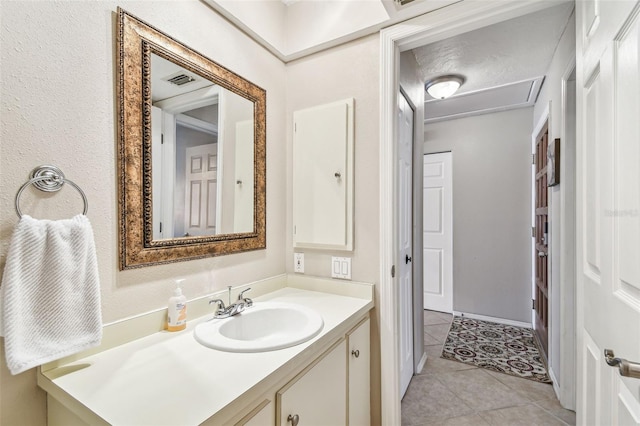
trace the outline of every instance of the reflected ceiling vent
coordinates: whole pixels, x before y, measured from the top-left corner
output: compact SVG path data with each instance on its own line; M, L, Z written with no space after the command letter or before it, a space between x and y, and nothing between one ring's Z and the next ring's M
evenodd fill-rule
M193 77L184 73L180 73L176 74L162 79L178 86L182 86L183 85L197 80Z
M401 6L405 5L414 1L415 0L394 0L396 4Z

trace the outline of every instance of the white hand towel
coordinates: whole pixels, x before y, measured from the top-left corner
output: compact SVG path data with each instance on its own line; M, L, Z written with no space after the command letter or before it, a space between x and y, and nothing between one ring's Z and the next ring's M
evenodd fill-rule
M100 289L94 240L91 225L87 217L83 215L60 221L39 220L23 215L12 235L2 282L2 312L5 340L6 361L10 371L14 375L36 366L76 353L99 344L102 336Z

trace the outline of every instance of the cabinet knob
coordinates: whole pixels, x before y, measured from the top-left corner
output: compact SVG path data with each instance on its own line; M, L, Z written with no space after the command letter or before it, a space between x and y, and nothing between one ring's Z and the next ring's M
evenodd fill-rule
M299 421L299 415L295 414L296 415L289 415L287 419L287 422L291 422L292 426L297 426Z
M339 172L335 172L334 175L334 177L339 178L341 178L341 173Z
M352 350L351 353L355 358L358 358L360 354L359 350L355 349L357 350Z

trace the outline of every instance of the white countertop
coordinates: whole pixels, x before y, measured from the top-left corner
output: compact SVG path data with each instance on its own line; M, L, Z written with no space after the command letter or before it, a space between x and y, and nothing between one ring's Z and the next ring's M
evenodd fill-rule
M324 327L320 334L309 341L293 347L269 352L253 353L230 353L210 349L198 343L193 336L193 328L200 322L212 317L208 316L190 322L186 330L179 332L160 332L79 360L62 367L41 373L51 380L54 389L45 389L55 397L56 388L71 396L110 424L119 425L196 425L203 422L302 353L320 344L324 346L339 335L330 333L346 321L363 315L374 306L371 300L287 287L254 299L255 304L268 300L300 304L315 310L324 318Z

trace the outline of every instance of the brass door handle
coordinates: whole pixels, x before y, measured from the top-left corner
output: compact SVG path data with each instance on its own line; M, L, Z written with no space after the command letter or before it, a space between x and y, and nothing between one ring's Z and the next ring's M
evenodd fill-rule
M640 378L640 363L632 362L625 359L620 358L616 358L613 350L607 349L604 350L605 360L608 365L613 367L618 366L620 375L625 377Z

